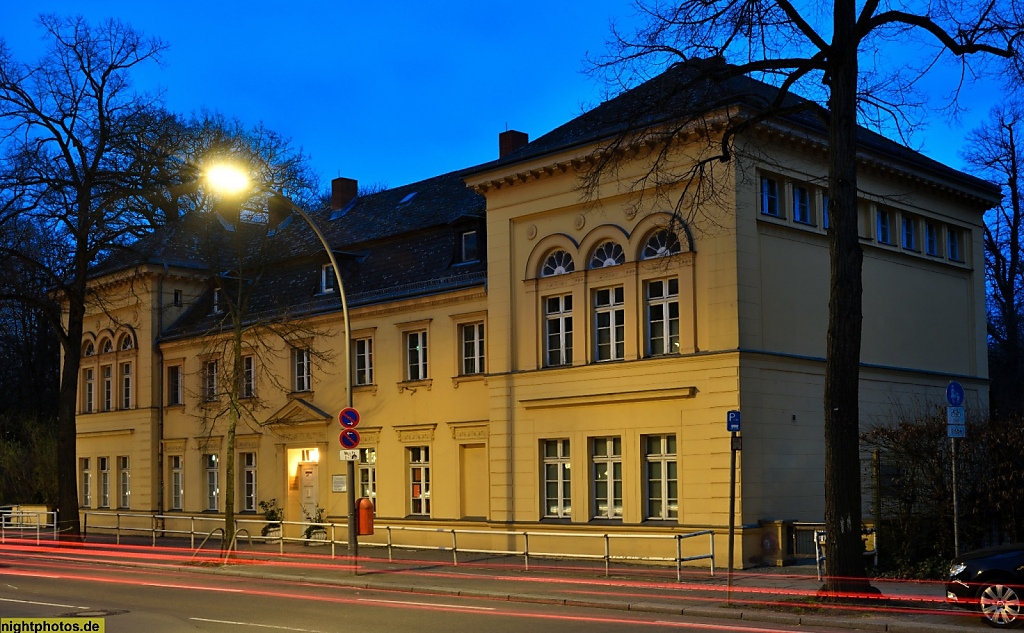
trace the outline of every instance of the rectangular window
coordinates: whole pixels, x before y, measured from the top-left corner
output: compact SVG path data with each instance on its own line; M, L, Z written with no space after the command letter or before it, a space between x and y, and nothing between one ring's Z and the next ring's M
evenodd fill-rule
M885 244L892 244L891 231L891 212L884 209L878 209L877 212L876 237L878 242Z
M113 377L112 366L106 365L101 368L103 384L103 411L111 411L113 408Z
M83 375L83 413L93 413L95 404L94 402L95 396L95 371L92 367L84 370Z
M822 193L822 224L823 228L827 230L830 228L829 211L829 197L827 193Z
M570 447L568 439L557 439L543 441L543 468L544 472L543 505L544 516L551 518L569 518L571 514Z
M246 355L242 357L242 373L239 388L239 397L244 399L254 397L255 393L255 363L254 356L250 355Z
M129 460L129 456L118 456L119 480L119 491L120 495L119 508L129 508L130 504L130 481Z
M478 250L477 231L468 231L462 233L461 247L461 262L471 262L478 261L479 257Z
M421 447L410 447L408 451L410 474L410 515L430 516L430 470L429 447L423 446Z
M679 335L679 321L678 278L672 278L667 280L650 281L647 285L647 313L648 355L652 356L678 353L680 348Z
M374 380L373 373L373 338L362 338L353 341L354 355L354 384L359 385L372 385Z
M293 359L293 374L294 380L293 384L295 392L303 392L311 390L311 380L310 351L307 347L300 349L293 349L292 353Z
M780 212L778 194L778 181L772 178L761 176L761 214L777 217L780 217Z
M932 222L925 222L925 251L927 255L936 256L939 254L938 250L939 246L938 239L938 226Z
M676 445L676 436L671 434L647 436L643 437L645 450L644 458L646 495L646 514L645 518L659 520L678 518L678 491Z
M213 360L204 362L204 397L206 401L213 401L218 399L218 361Z
M462 347L461 360L461 375L481 374L485 372L484 339L484 323L473 323L460 326Z
M81 506L87 508L91 507L92 503L91 492L92 494L91 478L90 461L89 457L80 459L81 481Z
M132 404L132 367L131 363L121 363L121 408L125 410L130 409Z
M613 288L597 290L594 294L595 344L595 361L620 360L624 358L624 291L622 286Z
M364 448L359 449L360 455L360 460L358 466L359 473L358 474L359 487L357 491L360 497L369 498L376 506L376 471L375 467L376 457L376 452L375 448Z
M428 376L427 351L427 330L406 333L407 361L407 372L406 379L410 381L421 380L426 380Z
M321 285L320 289L321 293L332 293L335 291L336 281L336 277L333 266L331 264L327 264L321 267Z
M98 462L100 473L100 493L99 506L102 508L110 508L110 480L109 457L99 457Z
M183 403L182 366L169 366L167 369L167 402L168 406L176 406L184 404Z
M219 511L219 457L214 454L207 454L203 457L206 471L206 492L207 496L206 509L209 511Z
M961 251L961 244L960 231L949 227L947 234L947 255L950 260L959 262L963 262Z
M181 455L171 455L169 458L170 480L170 510L183 510L183 459Z
M618 436L610 438L596 438L592 440L592 464L593 518L616 519L622 518L622 473L621 440Z
M545 306L545 362L546 366L572 365L572 294L544 298Z
M240 455L242 468L242 511L255 511L257 507L257 484L256 453L252 452L245 452Z
M173 307L181 307L183 304L183 295L182 290L176 288L173 292Z
M916 219L906 216L902 216L902 248L914 251L919 250L917 235L917 224Z
M215 288L212 293L212 300L211 313L209 313L213 315L221 313L221 292L219 288Z
M812 224L810 198L809 190L803 186L793 186L793 218L795 222L807 224Z

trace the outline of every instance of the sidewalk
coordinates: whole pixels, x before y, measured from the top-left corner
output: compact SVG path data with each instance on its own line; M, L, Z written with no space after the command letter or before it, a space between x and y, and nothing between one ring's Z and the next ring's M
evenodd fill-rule
M945 605L943 583L874 581L883 595L849 605L821 608L812 601L820 585L813 565L753 569L734 573L731 591L725 570L717 570L713 578L707 568L684 568L682 581L677 583L674 567L614 564L606 578L603 562L531 559L528 572L521 557L460 554L457 566L450 551L394 549L394 560L389 562L387 548L361 546L358 567L354 566L345 547L337 545L332 559L330 546L306 547L298 543L285 543L282 555L277 544L244 544L226 565L212 549L193 559L187 541L160 538L155 549L145 538L122 538L120 548L104 537L91 536L79 555L98 562L167 567L195 572L291 581L312 582L371 589L635 611L846 629L914 633L987 629L977 614Z

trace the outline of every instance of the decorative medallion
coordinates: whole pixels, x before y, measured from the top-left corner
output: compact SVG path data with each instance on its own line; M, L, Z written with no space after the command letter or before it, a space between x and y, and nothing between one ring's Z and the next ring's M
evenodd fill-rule
M536 225L532 224L527 227L526 233L527 239L531 240L535 239L537 235L537 229Z
M586 223L586 217L582 214L578 214L575 219L575 228L578 230L582 230Z

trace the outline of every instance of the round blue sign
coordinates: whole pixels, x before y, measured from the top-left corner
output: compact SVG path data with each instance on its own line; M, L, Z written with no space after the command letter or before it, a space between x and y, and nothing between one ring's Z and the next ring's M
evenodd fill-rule
M358 425L360 421L360 415L356 409L350 407L346 407L339 413L339 421L342 426L348 428L352 428Z
M956 381L951 381L948 385L946 391L947 400L950 406L957 407L961 406L963 404L965 397L964 389L960 383Z
M339 440L341 445L346 449L354 449L359 445L360 439L360 433L354 429L348 428L340 432Z

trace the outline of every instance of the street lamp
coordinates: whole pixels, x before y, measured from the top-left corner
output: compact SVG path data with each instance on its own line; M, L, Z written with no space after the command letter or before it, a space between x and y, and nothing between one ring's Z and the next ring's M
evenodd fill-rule
M283 201L291 210L301 217L314 232L326 252L333 270L342 306L345 333L344 344L345 385L348 407L353 408L353 396L351 374L351 336L350 317L340 269L335 256L325 236L310 216L288 198L266 187L254 183L242 169L230 164L221 163L212 165L205 170L206 181L213 189L227 195L237 195L247 192L261 192ZM348 543L353 555L354 570L357 568L358 546L355 487L355 462L347 459L348 499Z

